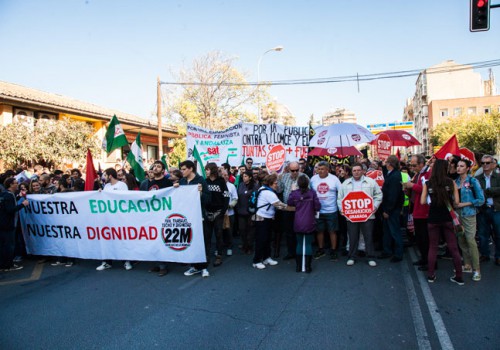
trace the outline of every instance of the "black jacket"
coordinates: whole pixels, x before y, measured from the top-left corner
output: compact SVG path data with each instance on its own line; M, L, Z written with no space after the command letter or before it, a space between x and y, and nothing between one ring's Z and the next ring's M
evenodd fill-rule
M229 205L229 194L227 186L224 179L222 177L218 177L213 181L209 178L206 179L206 181L208 188L211 193L211 201L207 204L206 209L209 212L216 212L221 210L222 214L224 215Z
M206 218L206 210L205 208L207 204L211 201L211 193L208 188L207 184L204 178L197 174L194 177L189 183L186 178L181 178L179 181L179 185L196 185L201 184L202 186L201 201L202 215L205 220Z
M401 211L404 203L404 193L402 188L402 184L401 171L394 169L389 174L385 174L384 183L382 189L383 194L383 198L381 206L382 212L389 214L395 211Z
M17 205L16 198L14 194L8 191L0 192L0 228L5 229L14 229L16 225L15 219L16 217L16 213L25 206L22 204Z

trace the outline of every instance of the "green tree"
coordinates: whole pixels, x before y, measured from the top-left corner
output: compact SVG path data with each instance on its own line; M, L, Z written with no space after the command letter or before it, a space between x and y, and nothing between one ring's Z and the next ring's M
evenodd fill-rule
M464 115L457 117L450 118L445 122L438 125L431 131L431 136L430 140L433 145L442 145L455 133L460 146L469 148L471 151L482 154L493 154L498 153L500 129L500 113L490 113L492 114L477 115L473 116L469 115Z
M64 118L58 121L37 120L35 124L31 125L23 123L13 123L0 128L0 159L3 159L3 168L13 168L21 164L31 164L40 163L49 166L60 166L67 163L77 162L84 163L85 161L87 148L90 148L93 154L97 155L100 151L93 127L89 124Z

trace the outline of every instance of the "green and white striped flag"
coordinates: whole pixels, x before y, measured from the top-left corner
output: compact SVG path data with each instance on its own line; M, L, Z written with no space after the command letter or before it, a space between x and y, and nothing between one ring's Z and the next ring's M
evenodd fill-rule
M197 148L196 149L196 144L193 149L193 156L194 158L197 163L197 173L204 177L205 179L206 177L206 175L203 162Z
M128 142L122 127L115 114L112 118L105 135L105 138L103 139L102 148L108 153L112 152L113 150L124 146L128 146Z
M131 150L127 156L127 160L131 167L134 171L135 176L139 182L144 181L145 177L144 165L143 163L141 146L140 135L140 131L137 136L135 141L131 144Z

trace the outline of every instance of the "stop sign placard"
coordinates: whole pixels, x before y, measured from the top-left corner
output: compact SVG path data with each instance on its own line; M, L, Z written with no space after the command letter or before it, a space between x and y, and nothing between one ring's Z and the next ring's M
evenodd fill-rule
M266 158L266 166L269 172L279 171L283 165L285 161L286 157L286 151L283 145L275 145L269 152Z
M391 154L392 142L390 138L387 134L380 133L377 138L376 141L376 145L378 157L380 160L384 160L388 158Z
M369 195L362 191L354 191L347 194L342 201L342 209L345 217L350 221L354 223L364 222L367 221L374 211L373 198L369 196Z

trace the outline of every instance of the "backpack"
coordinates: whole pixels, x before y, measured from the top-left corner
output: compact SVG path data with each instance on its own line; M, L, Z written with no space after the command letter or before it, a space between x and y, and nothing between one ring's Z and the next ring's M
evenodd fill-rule
M262 206L259 207L257 206L259 194L263 191L265 190L269 190L270 189L264 187L256 190L253 190L248 199L248 213L252 215L256 214L257 210L266 206L270 206L272 204L266 204Z

